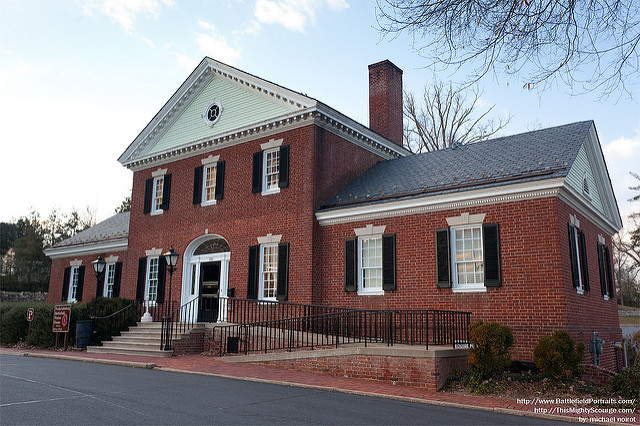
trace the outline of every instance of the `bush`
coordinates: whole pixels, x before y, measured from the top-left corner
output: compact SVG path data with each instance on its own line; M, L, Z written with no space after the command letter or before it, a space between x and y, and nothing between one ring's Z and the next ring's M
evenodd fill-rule
M501 325L495 322L484 323L481 321L470 325L469 332L470 341L472 346L469 353L469 364L471 369L485 377L500 372L506 368L511 364L511 360L509 351L514 342L514 337L509 327Z
M623 398L635 399L636 403L640 405L640 363L636 363L636 364L623 370L620 374L613 378L613 379L609 386L609 390L613 394Z
M558 331L552 336L543 336L534 350L534 361L536 365L542 372L545 376L557 379L567 371L575 372L582 358L585 345L581 342L576 346L573 340L566 331Z
M49 348L55 346L55 334L52 329L54 305L43 302L21 302L17 303L3 303L0 307L0 343L4 346L10 346L20 343L25 343L30 346L44 348ZM126 312L122 321L98 321L98 338L103 339L108 338L130 325L134 324L141 317L136 306ZM75 333L77 321L90 319L94 315L95 299L86 304L76 303L71 303L71 320L69 328L69 346L75 345ZM127 299L115 298L102 298L98 300L97 311L98 316L104 316L117 311L133 302ZM29 326L25 316L29 307L34 308L34 318L31 324L31 335L28 334ZM58 345L63 345L62 335Z

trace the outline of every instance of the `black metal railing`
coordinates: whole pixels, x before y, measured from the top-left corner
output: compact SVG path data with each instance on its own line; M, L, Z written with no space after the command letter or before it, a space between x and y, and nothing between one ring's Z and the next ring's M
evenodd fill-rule
M158 322L166 315L167 307L168 302L140 301L138 300L136 304L142 317L147 311L151 316L152 322Z
M92 317L94 324L92 329L94 329L93 344L98 344L105 340L109 339L114 335L118 334L126 330L131 326L135 325L139 317L139 308L136 303L132 303L109 315L104 316Z
M469 345L468 330L470 322L470 312L464 312L433 310L371 310L339 309L338 311L290 318L279 318L247 323L233 324L215 327L213 335L214 345L219 355L234 353L246 354L251 353L323 347L330 347L354 343L367 343L375 342L389 345L398 344L423 345L428 349L430 345Z
M197 306L198 299L195 298L179 307L169 311L168 315L162 316L161 339L160 350L173 350L173 339L177 338L180 334L188 332L197 322L198 311L197 310L198 304Z

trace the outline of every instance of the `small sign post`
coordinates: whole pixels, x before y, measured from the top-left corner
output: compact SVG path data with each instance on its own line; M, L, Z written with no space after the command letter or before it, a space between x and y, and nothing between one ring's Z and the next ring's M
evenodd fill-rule
M31 322L33 321L34 317L34 308L28 308L27 311L28 330L28 336L30 336L31 326Z
M59 333L65 333L64 342L64 349L67 350L68 342L68 337L69 327L71 312L71 305L58 305L54 307L53 323L53 327L52 331L56 334L56 349L58 346L58 341Z

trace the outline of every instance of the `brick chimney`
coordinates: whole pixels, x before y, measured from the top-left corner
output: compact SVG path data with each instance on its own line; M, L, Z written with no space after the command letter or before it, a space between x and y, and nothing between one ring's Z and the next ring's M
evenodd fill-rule
M403 136L403 104L402 81L402 70L388 60L385 60L368 66L369 72L369 115L370 123L369 127L374 131L380 134L399 145L402 146Z

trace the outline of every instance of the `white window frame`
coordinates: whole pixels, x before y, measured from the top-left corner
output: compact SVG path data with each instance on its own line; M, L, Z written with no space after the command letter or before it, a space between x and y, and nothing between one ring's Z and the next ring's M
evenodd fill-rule
M152 256L147 258L147 264L145 282L145 286L144 301L149 300L150 305L156 305L159 283L159 276L160 260L159 256ZM155 279L156 284L155 293L155 298L151 300L151 279L152 281L151 272L152 264L155 260L156 264Z
M450 250L451 266L452 292L486 292L486 288L484 280L484 239L482 223L476 223L458 226L450 226ZM480 260L476 259L460 262L480 262L482 266L482 282L466 283L462 284L459 282L458 271L457 249L456 236L456 231L461 231L464 233L465 230L470 230L473 235L473 230L479 230L480 234ZM479 249L471 249L471 251ZM479 272L475 271L476 275Z
M357 295L384 295L383 285L382 264L382 234L372 234L370 235L362 236L358 237L358 253L357 257L358 263L358 286ZM363 241L377 241L379 252L379 266L371 267L364 267L363 246ZM378 271L379 277L379 287L365 287L365 270L374 270Z
M581 254L581 249L579 235L579 230L578 226L574 226L573 230L573 234L572 238L574 239L576 250L577 269L578 273L578 279L579 285L576 289L578 294L583 295L584 293L584 289L582 277Z
M113 289L115 282L115 263L108 263L105 265L104 278L103 293L103 297L113 297Z
M77 302L77 289L79 281L79 266L72 266L70 272L70 277L68 294L67 301L70 302Z
M259 274L258 299L266 301L276 301L277 290L278 266L278 243L272 243L268 244L260 244L260 269ZM265 253L266 249L274 249L275 251L273 256L274 260L271 271L265 271ZM273 292L273 296L264 296L265 288L265 275L267 274L271 275L271 279L269 281L274 283Z
M280 147L274 147L276 148L267 149L263 150L262 179L262 195L276 194L280 192L279 182L280 170ZM277 155L277 172L273 173L269 173L268 166L269 161L268 160L270 155L275 155L273 154ZM275 176L276 181L274 186L270 187L268 185L268 176Z
M152 200L151 210L150 214L154 215L163 213L163 211L160 207L163 201L164 183L164 175L153 178ZM158 190L158 186L161 182L162 184L160 191L160 195L158 198L157 194Z
M203 165L202 184L202 193L201 206L216 205L215 193L217 184L217 162L209 164ZM208 187L207 175L210 171L213 177L213 186ZM207 189L211 187L211 199L207 199Z

